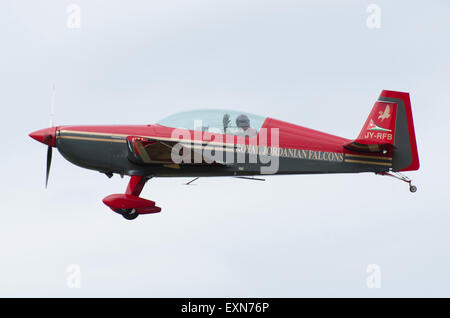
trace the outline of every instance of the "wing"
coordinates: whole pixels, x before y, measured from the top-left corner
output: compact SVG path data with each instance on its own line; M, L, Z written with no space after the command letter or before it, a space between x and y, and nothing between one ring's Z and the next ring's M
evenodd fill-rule
M131 136L126 137L128 149L128 159L134 163L143 164L178 164L174 162L172 153L177 153L181 156L186 154L188 152L189 163L180 163L183 164L224 164L223 161L207 156L204 151L206 149L222 150L227 147L228 151L230 147L224 144L212 146L206 142L187 140L186 141L180 140L171 140L167 138ZM201 158L201 162L195 162L193 158ZM232 148L234 150L234 144Z
M171 143L164 143L158 140L153 139L144 137L128 136L126 140L127 140L128 152L128 159L133 162L141 164L162 163L167 163L171 162L171 150L173 146Z

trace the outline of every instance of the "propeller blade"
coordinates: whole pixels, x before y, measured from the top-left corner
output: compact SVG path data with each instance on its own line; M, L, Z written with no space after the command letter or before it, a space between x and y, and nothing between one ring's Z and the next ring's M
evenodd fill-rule
M52 156L52 147L50 146L48 147L47 156L47 163L46 176L46 180L45 187L47 188L49 176L51 164Z
M53 83L52 91L52 95L50 109L50 127L53 127L54 125L54 119L55 101L56 89L54 84Z

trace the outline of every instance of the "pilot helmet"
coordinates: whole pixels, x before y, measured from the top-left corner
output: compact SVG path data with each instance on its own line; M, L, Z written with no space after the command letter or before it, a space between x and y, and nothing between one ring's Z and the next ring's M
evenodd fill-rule
M236 126L240 128L246 129L250 127L250 122L248 116L244 115L246 114L240 114L236 119Z

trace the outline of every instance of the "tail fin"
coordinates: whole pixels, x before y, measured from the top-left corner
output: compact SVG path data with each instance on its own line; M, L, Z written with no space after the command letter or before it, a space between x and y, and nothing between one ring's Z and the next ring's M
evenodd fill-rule
M383 90L378 99L375 103L357 139L344 146L349 150L370 153L379 152L387 154L392 154L392 170L397 171L419 170L419 161L412 114L409 93Z

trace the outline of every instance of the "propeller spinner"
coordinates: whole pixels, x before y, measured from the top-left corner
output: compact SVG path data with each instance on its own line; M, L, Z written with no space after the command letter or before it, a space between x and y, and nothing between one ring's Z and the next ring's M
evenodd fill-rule
M49 127L51 128L47 128L39 130L29 134L29 136L38 141L44 144L48 145L47 155L46 174L46 187L47 187L49 176L51 164L52 156L52 149L55 145L56 137L56 127Z

